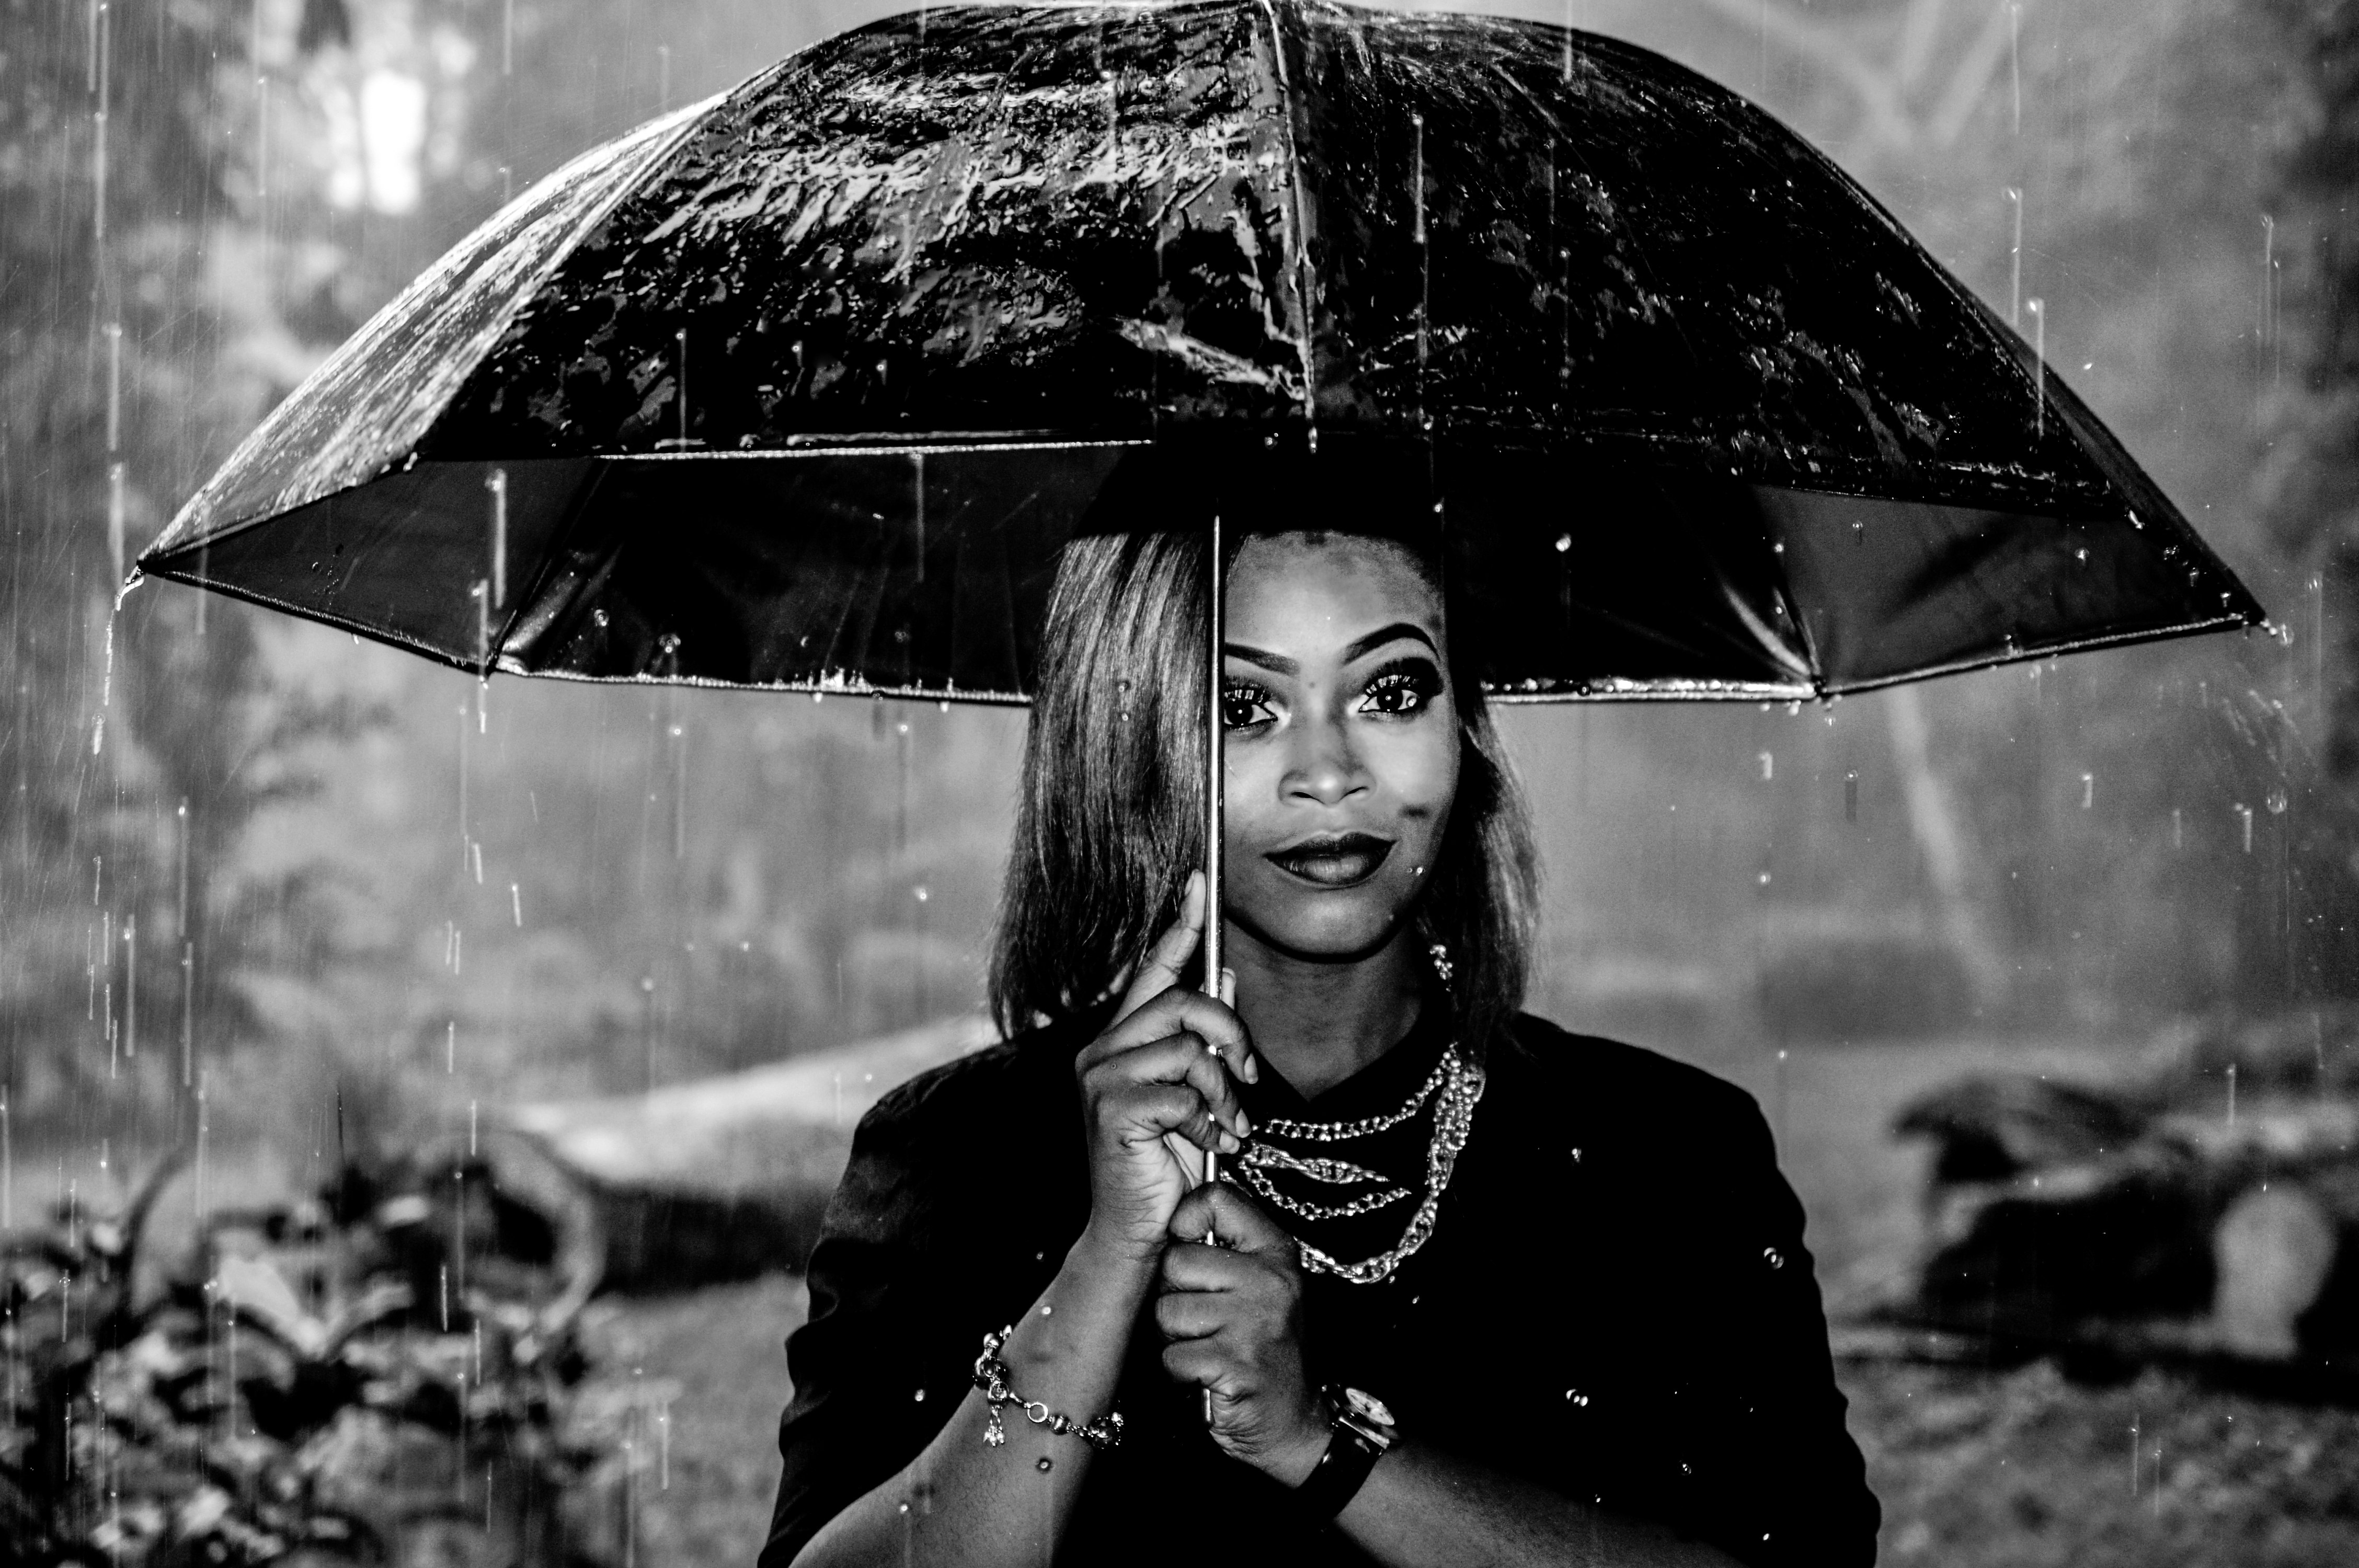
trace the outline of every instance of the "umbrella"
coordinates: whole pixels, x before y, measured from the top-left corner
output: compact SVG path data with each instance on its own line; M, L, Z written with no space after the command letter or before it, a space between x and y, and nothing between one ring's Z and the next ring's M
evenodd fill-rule
M1537 22L1369 11L1312 0L1206 0L1190 5L932 8L852 31L582 157L513 201L369 322L248 439L139 559L140 571L236 595L483 672L1021 701L1058 548L1080 528L1114 524L1251 527L1415 498L1490 636L1486 686L1499 698L1806 698L2020 658L2258 622L2262 609L2063 381L1832 164L1758 107L1643 49ZM1218 853L1218 662L1214 660L1207 846Z

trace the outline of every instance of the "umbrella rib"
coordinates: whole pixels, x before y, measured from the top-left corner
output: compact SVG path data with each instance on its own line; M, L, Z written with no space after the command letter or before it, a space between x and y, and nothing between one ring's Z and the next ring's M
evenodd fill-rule
M1825 685L1823 696L1841 696L1863 693L1904 684L2007 665L2104 649L2123 647L2235 628L2249 628L2256 622L2245 615L2232 611L2213 616L2121 632L2071 638L2059 643L2017 648L2014 651L1978 654L1945 664L1910 667L1898 673Z
M611 463L601 461L571 504L570 514L554 532L529 582L515 600L515 608L508 612L494 640L487 657L495 662L506 650L510 638L565 557L566 549L612 468ZM552 623L572 606L572 595L549 619Z
M1790 675L1818 686L1821 675L1807 658L1799 657L1744 599L1737 588L1723 574L1718 574L1723 599L1771 658Z
M1320 385L1314 345L1318 297L1306 217L1313 205L1305 188L1296 93L1288 49L1288 38L1279 16L1282 0L1261 0L1261 7L1270 28L1271 57L1280 110L1279 124L1286 144L1288 213L1298 316L1296 347L1303 374L1301 397L1304 416L1315 432Z

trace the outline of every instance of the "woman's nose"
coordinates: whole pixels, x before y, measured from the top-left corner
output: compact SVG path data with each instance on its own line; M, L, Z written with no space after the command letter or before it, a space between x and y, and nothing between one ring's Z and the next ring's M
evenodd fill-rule
M1367 773L1344 726L1332 719L1321 717L1292 726L1292 752L1282 788L1288 797L1325 806L1336 805L1368 786Z

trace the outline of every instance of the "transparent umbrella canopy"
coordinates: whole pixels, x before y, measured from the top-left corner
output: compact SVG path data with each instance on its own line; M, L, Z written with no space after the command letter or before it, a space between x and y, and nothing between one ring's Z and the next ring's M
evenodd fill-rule
M2256 623L2263 610L2062 380L1832 163L1758 107L1643 49L1537 22L1369 11L1306 0L1213 0L1183 5L937 7L851 31L580 157L516 200L377 315L250 438L139 559L139 571L239 596L480 672L1020 702L1059 550L1077 532L1114 526L1245 530L1415 514L1484 633L1487 687L1504 700L1820 697L2016 659ZM1204 704L1218 781L1217 675Z

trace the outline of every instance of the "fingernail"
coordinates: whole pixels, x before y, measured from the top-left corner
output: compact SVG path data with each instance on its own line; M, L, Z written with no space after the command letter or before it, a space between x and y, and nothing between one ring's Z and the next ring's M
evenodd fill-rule
M1237 1135L1223 1130L1218 1140L1224 1153L1233 1153L1241 1149L1242 1144Z
M1236 1126L1239 1136L1248 1138L1251 1134L1251 1122L1246 1113L1241 1109L1236 1114Z
M1260 1075L1257 1057L1249 1054L1244 1057L1244 1068L1243 1075L1248 1083L1257 1084Z

